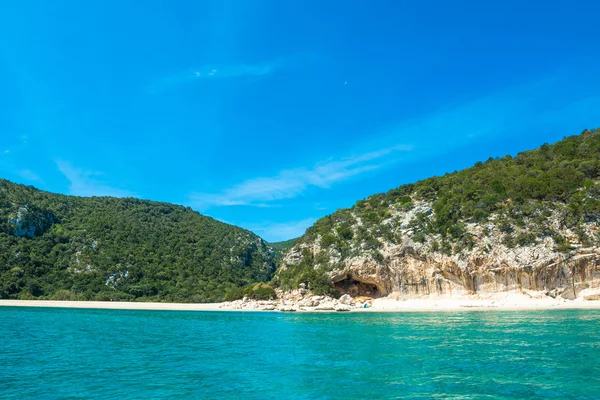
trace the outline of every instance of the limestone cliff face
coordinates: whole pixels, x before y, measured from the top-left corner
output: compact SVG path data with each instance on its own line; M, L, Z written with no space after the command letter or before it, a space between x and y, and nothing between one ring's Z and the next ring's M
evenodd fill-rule
M417 297L435 294L445 296L470 294L483 296L504 291L519 291L537 296L600 298L600 129L568 137L551 145L545 144L537 149L477 163L470 168L408 184L357 202L352 208L339 210L317 221L287 254L278 275L283 290L294 290L304 281L316 291L332 293L331 282L338 292L369 296Z
M600 251L596 249L582 249L567 255L542 254L534 263L516 263L508 257L489 255L474 256L464 260L458 260L453 257L419 254L412 249L400 247L387 252L385 263L379 263L367 258L354 258L344 263L344 268L331 271L330 278L335 283L348 279L375 285L380 295L392 294L398 297L416 297L433 294L440 295L486 294L512 290L525 291L542 291L553 297L558 295L571 299L576 297L585 289L596 289L600 292Z
M577 227L577 233L562 222L562 209L556 208L544 224L553 229L554 235L542 236L530 220L525 219L522 227L507 227L498 223L499 216L492 215L485 224L466 224L466 236L471 238L470 248L439 249L439 242L443 239L435 235L419 235L418 224L414 223L415 216L427 215L426 220L434 217L431 203L417 202L411 210L393 210L384 222L393 234L384 236L396 238L391 241L382 236L376 237L379 245L375 251L359 240L349 241L351 248L344 257L335 246L323 247L323 236L296 244L284 258L283 269L292 268L302 262L308 252L316 261L313 268L323 270L339 292L356 295L391 296L398 298L408 298L432 295L450 296L459 295L485 295L506 291L518 291L571 299L597 294L600 290L600 247L597 242L599 231L598 224L592 221ZM352 228L354 233L366 227L358 215ZM513 238L520 238L521 242L515 244Z

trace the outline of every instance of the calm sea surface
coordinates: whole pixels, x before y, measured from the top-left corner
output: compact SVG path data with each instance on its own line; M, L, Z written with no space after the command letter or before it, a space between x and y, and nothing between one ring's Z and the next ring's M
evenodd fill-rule
M216 312L83 310L0 307L0 398L34 398L47 399L70 398L119 399L123 398L292 399L468 398L485 399L600 399L600 310L566 310L523 312L481 312L378 314L300 314Z

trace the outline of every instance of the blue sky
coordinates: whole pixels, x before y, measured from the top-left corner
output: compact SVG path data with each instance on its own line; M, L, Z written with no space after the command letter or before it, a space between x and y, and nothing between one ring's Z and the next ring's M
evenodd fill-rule
M597 25L600 3L593 1L259 1L28 1L2 2L0 13L0 177L54 192L85 196L97 195L130 196L187 205L214 218L245 227L273 242L298 236L317 219L366 197L426 177L460 169L491 156L513 154L600 125L600 32Z

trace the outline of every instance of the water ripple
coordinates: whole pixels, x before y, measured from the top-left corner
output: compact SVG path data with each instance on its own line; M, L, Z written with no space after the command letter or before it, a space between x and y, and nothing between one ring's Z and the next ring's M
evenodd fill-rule
M512 312L492 311L482 312L382 314L311 314L293 315L273 313L165 312L118 310L83 310L20 308L1 308L0 313L0 399L19 398L60 399L66 398L117 399L123 398L322 399L406 398L411 399L600 399L600 312L595 310L567 310Z

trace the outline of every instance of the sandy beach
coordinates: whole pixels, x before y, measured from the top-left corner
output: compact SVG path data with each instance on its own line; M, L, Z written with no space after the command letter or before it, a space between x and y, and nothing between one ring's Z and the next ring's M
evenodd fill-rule
M135 310L182 310L199 311L222 310L220 307L222 303L201 303L197 304L191 303L169 303L147 302L111 302L89 301L65 301L43 300L0 300L0 307L48 307L94 309L112 309Z
M558 309L600 309L600 301L588 301L581 299L570 300L556 299L550 297L534 298L524 294L508 292L509 293L499 293L487 298L482 298L466 296L458 297L430 297L402 300L398 300L391 298L383 298L375 299L369 308L354 308L349 312L423 312L446 311L497 310L535 310ZM266 302L259 302L249 301L240 306L240 302L220 303L169 303L147 302L114 302L78 301L23 300L0 300L0 307L48 307L94 309L152 310L210 311L279 311L270 309L266 310L261 308ZM311 307L300 307L292 311L301 312L336 312L332 310L318 310ZM277 300L273 303L277 306Z

